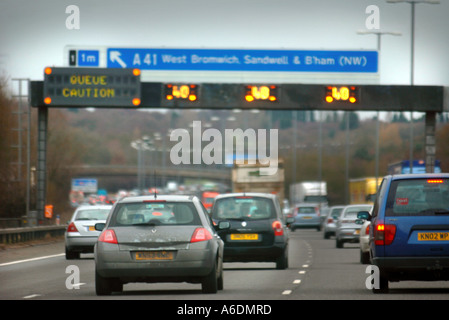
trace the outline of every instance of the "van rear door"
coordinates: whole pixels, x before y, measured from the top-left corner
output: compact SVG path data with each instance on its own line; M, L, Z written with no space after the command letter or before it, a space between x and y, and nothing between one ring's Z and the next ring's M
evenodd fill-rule
M385 256L406 256L410 257L417 256L445 256L449 255L449 179L441 179L415 178L413 179L399 179L392 182L388 196L385 214L384 227L377 227L378 232L383 232Z

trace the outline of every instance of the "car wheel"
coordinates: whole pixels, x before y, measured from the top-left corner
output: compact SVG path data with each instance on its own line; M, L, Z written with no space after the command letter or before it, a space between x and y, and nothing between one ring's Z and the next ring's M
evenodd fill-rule
M210 274L203 278L202 285L202 292L205 293L217 293L218 289L217 265L216 259L215 262L211 271Z
M375 288L375 286L374 285L372 289L373 293L388 293L389 289L389 285L388 280L385 276L380 273L379 278L379 288Z
M80 257L80 253L78 252L73 251L69 250L66 246L65 251L66 260L68 260L79 259Z
M330 238L330 234L328 232L324 232L324 239L329 239Z
M107 295L111 295L113 291L114 292L122 292L123 290L123 285L119 280L107 278L105 278L98 274L97 270L95 273L95 284L96 294L99 296Z
M288 268L288 250L286 246L282 255L276 259L276 269L280 270L284 270Z
M363 252L361 249L360 252L360 262L363 264L368 264L370 263L370 259L369 252Z
M341 240L337 238L336 241L336 247L339 248L343 248L343 241L341 241Z

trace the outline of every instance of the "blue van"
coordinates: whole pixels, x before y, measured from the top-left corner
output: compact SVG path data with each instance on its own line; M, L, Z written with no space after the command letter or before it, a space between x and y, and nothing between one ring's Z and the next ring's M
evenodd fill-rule
M357 217L371 221L370 235L370 253L371 263L378 267L380 276L378 288L373 288L373 292L388 292L388 283L393 281L414 280L426 281L439 280L449 280L449 174L439 173L441 174L410 174L387 176L383 179L371 216L366 212L360 212Z

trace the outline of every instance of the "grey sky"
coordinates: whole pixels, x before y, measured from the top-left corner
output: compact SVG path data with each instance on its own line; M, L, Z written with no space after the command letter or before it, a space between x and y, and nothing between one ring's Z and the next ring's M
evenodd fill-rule
M43 80L43 68L48 65L63 66L64 45L151 48L165 47L172 48L299 49L357 50L362 49L376 49L376 37L372 35L357 35L356 30L365 29L365 21L368 16L364 11L368 5L377 5L380 10L380 29L387 31L400 31L403 35L399 37L383 36L380 70L380 84L410 84L410 29L411 17L409 4L390 4L383 0L270 0L149 0L145 1L137 0L120 1L114 0L0 0L0 68L7 77ZM416 4L415 67L415 84L449 86L449 0L442 0L440 5ZM66 28L66 7L72 4L80 8L80 30L70 30Z

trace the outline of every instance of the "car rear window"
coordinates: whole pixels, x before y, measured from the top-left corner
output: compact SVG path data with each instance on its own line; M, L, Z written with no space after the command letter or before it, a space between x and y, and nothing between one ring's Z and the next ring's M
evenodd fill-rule
M272 218L276 217L275 209L272 200L268 198L258 197L243 196L241 197L235 197L225 198L217 200L213 208L212 217L219 220L256 220Z
M349 207L344 210L344 214L343 214L345 218L356 218L358 213L362 211L370 211L372 207L368 206L359 206L357 207Z
M343 208L333 208L330 214L330 216L332 216L334 218L339 218L341 214L341 213L343 210Z
M75 220L75 221L86 220L106 220L110 211L110 209L91 208L93 209L91 209L79 210L76 215Z
M417 216L428 215L449 214L449 179L440 179L435 178L431 179L422 179L402 180L392 181L388 196L386 208L386 216Z
M151 226L162 225L200 225L201 223L198 213L193 203L187 202L141 202L137 203L121 203L116 206L109 226L124 226L147 225Z
M314 207L298 207L294 210L299 214L316 214L317 212L316 208Z

